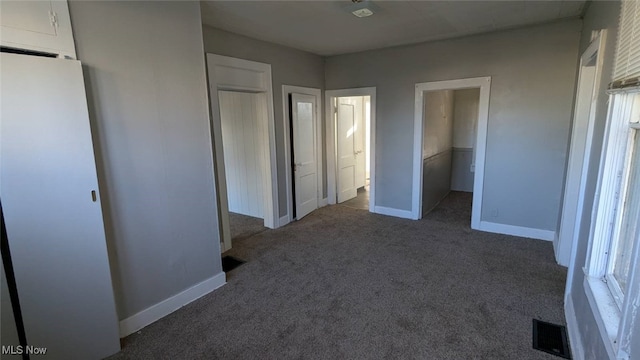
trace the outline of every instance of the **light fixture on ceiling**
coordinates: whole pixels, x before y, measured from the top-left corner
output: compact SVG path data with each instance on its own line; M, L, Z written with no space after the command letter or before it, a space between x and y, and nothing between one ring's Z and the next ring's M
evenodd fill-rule
M357 10L352 11L352 14L356 16L357 17L361 18L370 16L374 14L371 10L365 7Z
M359 18L362 18L370 16L374 14L370 1L356 0L352 0L353 5L352 6L350 10L353 15Z

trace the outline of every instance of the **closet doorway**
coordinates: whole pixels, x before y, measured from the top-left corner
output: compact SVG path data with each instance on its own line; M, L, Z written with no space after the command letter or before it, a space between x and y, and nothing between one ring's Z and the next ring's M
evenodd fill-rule
M224 252L232 248L232 228L229 217L236 215L243 217L233 223L247 223L245 217L252 219L263 219L263 226L269 228L277 228L278 199L275 139L275 130L271 73L271 65L240 59L212 54L207 54L208 71L216 187L216 204L218 208L218 224L221 231L221 251ZM250 224L255 227L261 224Z
M433 82L416 84L415 101L414 166L412 215L414 219L420 219L440 203L452 190L464 197L464 193L472 192L471 227L479 230L483 185L490 84L491 77L478 78Z

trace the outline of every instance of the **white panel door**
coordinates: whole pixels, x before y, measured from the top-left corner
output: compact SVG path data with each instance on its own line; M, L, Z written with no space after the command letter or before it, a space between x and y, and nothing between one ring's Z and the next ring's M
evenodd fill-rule
M17 288L27 340L30 345L49 348L44 359L78 359L103 358L119 350L119 331L109 266L90 127L81 64L77 61L37 57L2 53L0 70L2 101L0 127L0 193Z
M365 108L364 97L352 97L355 108L354 148L356 159L356 179L355 183L357 188L365 187L366 179L366 169L365 134Z
M296 218L299 220L314 210L318 208L318 183L317 178L318 166L317 162L316 125L316 98L313 96L293 93L292 96L292 118L294 161L295 198L296 208Z
M266 113L266 104L263 94L226 91L218 91L219 98L226 185L229 211L236 213L259 218L264 218L264 199L263 178L265 171L265 164L262 144L264 137L263 133Z
M13 48L24 49L46 52L75 58L76 56L71 24L67 1L60 0L52 1L0 1L0 33L2 33L0 40L1 45Z
M337 195L338 199L338 203L344 202L357 196L356 177L355 130L356 130L355 107L353 104L343 103L338 98L337 119L336 129L337 133L337 186L338 190Z

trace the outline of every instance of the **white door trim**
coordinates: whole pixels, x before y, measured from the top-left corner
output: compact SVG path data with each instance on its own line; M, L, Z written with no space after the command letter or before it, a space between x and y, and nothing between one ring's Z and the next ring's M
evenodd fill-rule
M412 202L412 215L415 220L422 218L422 197L423 163L422 149L423 145L423 124L424 92L428 91L449 90L456 90L474 88L480 88L480 94L476 141L476 150L473 197L472 218L471 225L472 229L481 229L481 215L483 192L487 132L491 77L478 77L465 79L420 83L415 85L414 159Z
M278 203L278 184L276 164L275 131L271 66L272 65L208 53L207 58L209 85L209 95L211 110L211 116L215 176L218 184L217 191L220 210L218 214L221 226L222 252L227 251L232 247L229 222L227 193L223 151L220 111L218 95L218 90L223 90L265 93L267 98L267 123L265 127L269 131L264 133L264 146L263 151L265 164L270 173L263 175L264 203L264 226L270 228L275 228L279 226L278 216L279 212Z
M328 204L336 204L337 200L336 189L336 157L335 148L336 134L335 123L333 119L335 108L333 104L333 98L339 97L362 96L370 96L370 124L369 128L370 140L370 147L369 151L370 157L370 186L369 197L370 195L369 208L369 212L375 212L376 172L375 150L376 136L376 87L365 87L363 88L357 88L325 91L325 111L327 131L326 133L327 161L327 180Z
M323 197L322 191L323 179L322 158L323 160L322 141L322 99L321 90L316 88L303 87L290 85L282 85L283 117L283 122L285 150L284 158L287 195L287 209L286 220L280 220L279 226L283 226L294 220L293 215L292 175L290 166L291 160L291 141L290 137L291 129L291 122L288 103L288 94L293 93L298 93L316 97L316 127L317 149L317 158L318 200L319 208Z
M573 118L571 141L568 155L567 172L565 176L565 185L563 201L562 215L560 219L560 227L554 242L554 248L557 262L561 265L568 266L571 261L573 244L577 242L581 224L581 217L583 210L587 176L589 164L591 157L591 151L597 106L597 102L601 81L604 59L603 55L605 48L606 30L602 30L581 56ZM580 84L584 75L583 70L594 57L596 57L595 70L593 76L593 82L591 91L589 95L589 111L588 116L579 119L575 117L578 111ZM573 184L567 184L566 181L571 178L577 178L579 181L574 218L572 222L564 218L566 207L570 206L567 200L567 188ZM575 140L575 130L579 125L583 125L586 121L586 129L584 149L574 149L573 144ZM582 150L582 155L575 160L583 163L579 173L575 166L571 166L573 150L578 151ZM582 121L582 124L577 124L576 121ZM573 174L568 172L573 169Z

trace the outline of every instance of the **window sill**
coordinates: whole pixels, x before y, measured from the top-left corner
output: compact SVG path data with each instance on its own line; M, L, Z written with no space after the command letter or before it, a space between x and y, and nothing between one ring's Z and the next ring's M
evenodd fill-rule
M616 355L618 351L618 345L617 340L618 330L621 320L621 314L616 302L607 285L602 279L591 277L586 274L584 282L584 288L590 306L593 313L606 349L610 359L616 359Z

